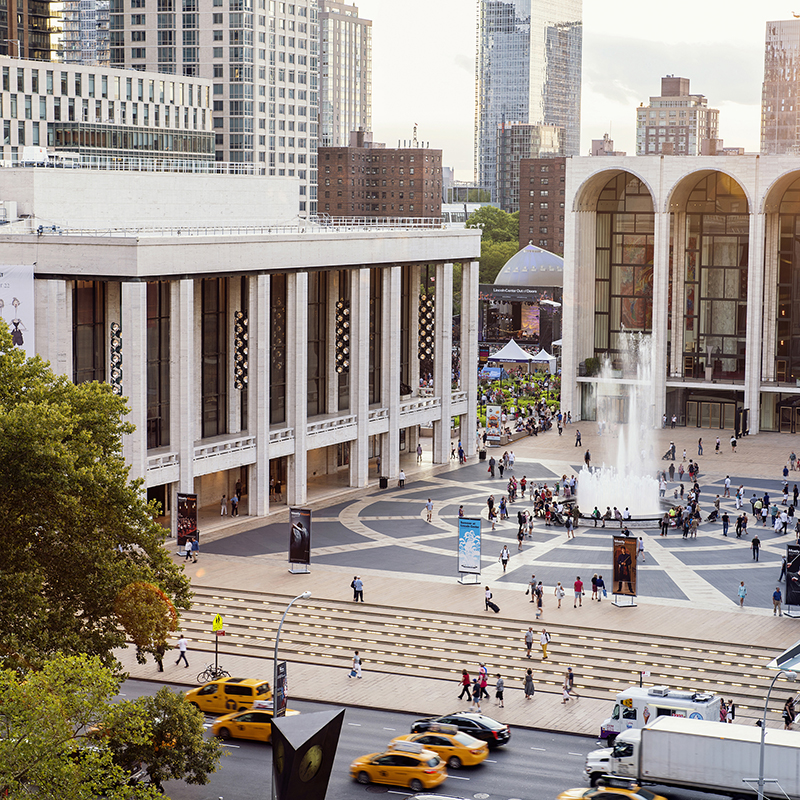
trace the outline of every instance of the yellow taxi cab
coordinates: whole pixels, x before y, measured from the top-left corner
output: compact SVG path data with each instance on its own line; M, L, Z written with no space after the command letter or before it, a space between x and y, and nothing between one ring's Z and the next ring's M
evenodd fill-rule
M390 742L390 748L403 741L415 742L434 752L442 758L449 768L456 769L462 766L474 766L482 762L488 757L489 751L488 744L458 730L457 726L440 724L431 726L428 731L420 733L414 733L396 737Z
M357 758L350 766L351 777L361 784L376 783L408 787L415 792L435 788L447 778L446 763L433 751L425 749L417 742L398 742L390 749L382 753L374 753Z
M216 719L211 728L212 734L224 740L235 738L266 742L270 742L273 712L271 703L257 701L253 708L225 715ZM299 715L299 711L286 708L285 716Z
M272 695L269 681L246 678L227 677L215 680L207 683L200 687L186 692L186 698L190 703L204 712L215 714L226 714L231 712L245 710L251 708L256 701L271 699Z
M634 782L623 779L616 779L610 778L601 780L596 787L591 789L579 788L569 790L559 794L556 800L665 800L665 798L639 786Z

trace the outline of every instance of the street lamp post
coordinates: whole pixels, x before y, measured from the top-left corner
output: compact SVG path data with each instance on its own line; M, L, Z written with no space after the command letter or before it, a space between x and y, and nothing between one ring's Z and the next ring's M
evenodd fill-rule
M779 677L783 676L790 680L796 680L798 676L796 672L784 670L780 670L773 679L768 690L765 701L763 717L761 723L761 734L759 764L759 770L757 788L757 794L758 800L764 800L764 789L765 779L764 775L765 767L765 748L766 722L769 699L770 695L775 683Z
M279 641L283 623L290 609L295 602L301 599L307 599L311 597L311 591L306 591L293 599L287 606L284 612L278 627L275 638L274 655L274 667L272 691L272 702L273 720L276 715L277 709L277 694L278 666L278 653ZM275 794L274 772L271 782L271 796L274 800Z

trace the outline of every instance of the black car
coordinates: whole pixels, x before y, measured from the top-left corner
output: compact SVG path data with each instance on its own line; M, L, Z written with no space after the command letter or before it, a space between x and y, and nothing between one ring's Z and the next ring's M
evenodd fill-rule
M461 731L479 740L487 742L490 748L495 748L507 743L510 738L510 730L508 726L482 714L469 712L457 712L442 716L418 720L412 724L411 731L413 733L428 731L433 727L439 725L454 725Z

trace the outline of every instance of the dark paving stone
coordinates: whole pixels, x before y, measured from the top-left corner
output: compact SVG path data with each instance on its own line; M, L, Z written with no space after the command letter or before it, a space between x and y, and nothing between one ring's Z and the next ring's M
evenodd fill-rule
M335 517L339 515L343 510L347 508L355 502L355 500L337 504L315 511L312 516Z
M659 537L659 544L667 548L685 548L693 546L701 546L705 547L723 544L727 541L721 534L721 528L720 528L718 537L703 536L701 533L696 539L687 538L683 539L682 533L672 528L666 537ZM729 529L729 538L736 537Z
M376 569L417 574L433 574L458 576L457 552L454 546L452 556L437 555L398 546L387 546L326 555L315 558L312 551L312 570L314 563L351 567L356 570L361 569ZM369 579L365 580L365 597L369 597Z
M201 552L220 555L242 556L272 554L288 551L289 532L287 523L280 523L266 526L237 534L205 544L201 541ZM347 528L339 522L312 522L312 558L314 549L318 548L350 544L355 544L369 540Z
M744 580L748 592L745 602L745 606L763 607L772 608L772 595L776 586L780 585L784 600L786 595L785 585L777 582L781 570L777 563L773 568L753 568L746 570L727 569L723 570L697 570L697 574L718 590L730 598L732 603L738 604L737 592L740 580Z
M431 487L429 490L421 492L407 492L403 493L403 499L405 500L421 502L423 506L429 497L435 502L469 495L474 493L474 489L470 486L466 486L463 488L452 486L445 486Z
M425 502L413 500L406 504L404 500L400 502L377 501L368 505L361 511L359 516L376 517L385 517L390 518L400 516L408 516L419 513L423 510Z
M607 563L610 566L612 558L612 550L610 545L606 550L594 549L578 549L565 546L549 550L536 557L536 561L540 558L546 561L564 562L566 564L578 563L585 564L596 564L605 566Z
M455 542L458 538L454 532L436 528L433 523L427 523L424 519L418 520L397 520L387 519L385 520L369 520L362 522L365 526L375 531L389 536L401 538L439 534L444 538L448 538Z
M733 548L718 548L712 551L694 551L688 547L685 551L674 550L675 555L685 564L692 566L732 565L739 564L743 567L750 566L755 563L752 558L751 550L739 547ZM770 562L780 564L781 556L777 554L767 551L762 548L759 555L760 562Z

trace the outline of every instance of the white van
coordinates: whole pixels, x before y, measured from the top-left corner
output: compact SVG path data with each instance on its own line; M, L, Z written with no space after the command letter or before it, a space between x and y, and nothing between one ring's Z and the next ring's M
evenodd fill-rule
M48 152L45 147L33 146L23 146L20 162L22 166L48 166Z
M601 724L600 738L608 738L610 745L619 733L632 728L639 729L660 716L673 716L719 722L721 697L715 694L669 689L663 685L651 687L631 687L617 695L612 715Z

